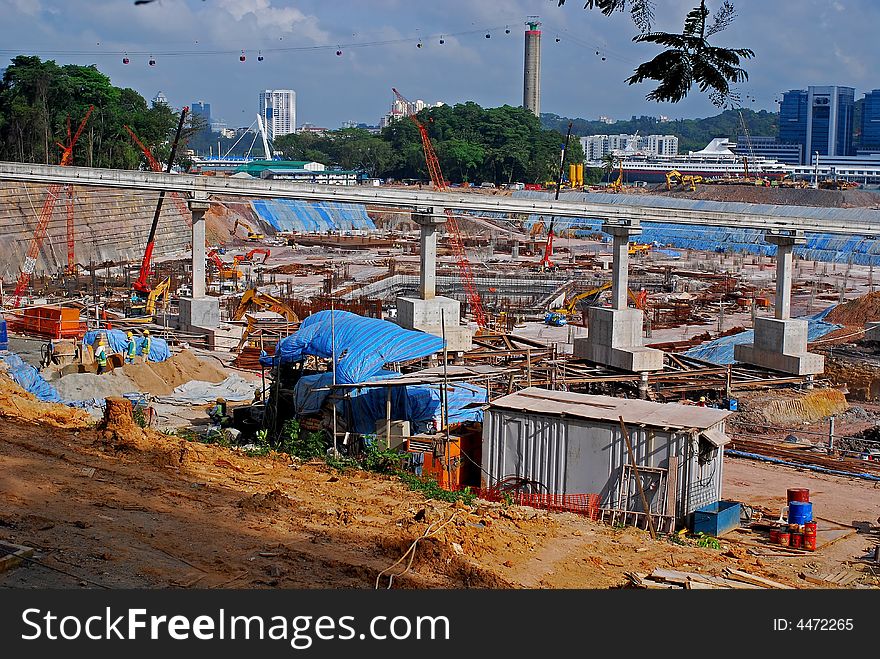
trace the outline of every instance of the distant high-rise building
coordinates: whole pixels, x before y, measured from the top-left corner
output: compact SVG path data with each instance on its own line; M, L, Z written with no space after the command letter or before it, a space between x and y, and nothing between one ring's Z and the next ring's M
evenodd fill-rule
M293 133L296 129L296 93L292 90L266 90L260 93L260 115L265 122L268 139L273 140L280 136Z
M636 154L652 156L674 156L678 154L679 140L675 135L651 135L643 136L635 135L619 134L617 135L595 135L580 138L585 156L585 161L598 161L605 155L612 153L619 155L625 155Z
M540 117L540 89L541 67L541 32L538 28L541 24L536 17L529 17L525 34L524 69L523 107Z
M742 135L737 137L737 145L731 149L737 155L748 157L760 157L777 160L787 164L798 165L803 163L803 146L799 143L792 142L788 143L783 143L775 137L765 136L748 136Z
M880 151L880 88L865 94L862 110L861 123L860 127L861 131L859 146L860 150L873 151Z
M811 86L806 90L791 90L784 93L780 111L779 141L788 144L800 144L803 149L803 158L806 163L812 162L814 152L818 152L820 156L848 156L853 154L852 141L855 91L852 87L832 86Z
M158 91L155 97L151 101L153 107L159 104L170 105L167 98L162 91Z
M209 103L205 103L201 101L191 103L191 113L195 116L203 117L207 125L211 123L211 107Z

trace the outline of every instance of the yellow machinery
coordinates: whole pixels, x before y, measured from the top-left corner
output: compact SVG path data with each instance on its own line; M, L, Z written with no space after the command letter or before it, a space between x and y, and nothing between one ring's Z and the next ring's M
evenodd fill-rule
M273 311L285 317L288 322L299 322L298 316L287 304L268 294L262 293L255 289L248 289L243 295L241 300L233 316L233 320L241 320L244 316L250 306L256 307L260 310L266 310Z
M255 289L248 289L243 295L238 307L233 315L233 320L241 320L245 315L249 307L253 306L260 310L269 310L281 315L290 323L298 323L299 319L296 313L284 302L266 293L262 293ZM248 324L243 332L236 351L245 345L248 337L255 328L256 323L253 318L248 317Z
M247 231L247 240L254 241L261 240L265 238L264 234L260 233L255 233L250 225L243 221L242 221L237 218L231 233L234 235L238 227L241 226Z
M673 169L666 173L666 184L667 190L671 190L673 182L681 184L682 179L682 174L677 170Z
M619 165L619 173L617 179L608 186L615 192L620 192L623 188L623 172L622 161L618 161Z
M631 255L643 254L648 252L651 248L651 244L630 243L628 246L628 254Z
M703 177L698 175L685 175L681 177L681 182L683 186L690 186L691 191L696 191L696 183L703 183Z
M147 323L152 322L152 318L156 310L157 302L161 297L163 308L167 308L169 297L169 293L171 280L170 277L162 281L150 291L144 304L136 303L132 304L130 314L126 319L127 322Z
M567 300L562 307L554 312L560 316L575 316L579 313L578 308L581 303L591 306L597 302L602 293L612 288L613 282L609 281L597 287L577 294ZM647 301L647 292L643 290L637 294L628 288L628 296L636 308L645 310Z
M543 221L538 221L533 224L530 231L530 239L540 235L544 232L545 226Z

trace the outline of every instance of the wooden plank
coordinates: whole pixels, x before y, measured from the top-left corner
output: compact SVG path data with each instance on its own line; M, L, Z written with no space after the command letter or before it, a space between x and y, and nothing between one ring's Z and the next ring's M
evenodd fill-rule
M668 459L667 484L667 496L665 514L674 520L676 515L678 492L678 472L680 460L678 456L670 456Z
M778 582L745 572L741 570L730 568L724 568L723 573L729 578L735 580L775 589L793 589L792 587Z

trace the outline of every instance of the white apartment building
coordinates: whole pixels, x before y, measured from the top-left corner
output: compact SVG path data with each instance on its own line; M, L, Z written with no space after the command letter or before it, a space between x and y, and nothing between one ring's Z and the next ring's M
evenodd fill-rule
M678 154L678 137L671 135L650 135L646 136L620 134L616 135L595 135L580 138L585 156L585 161L597 161L607 154L612 153L621 155L628 154L639 154L655 156L673 156Z
M266 90L260 93L259 104L260 115L265 121L268 138L273 140L280 136L296 132L296 93L292 90Z

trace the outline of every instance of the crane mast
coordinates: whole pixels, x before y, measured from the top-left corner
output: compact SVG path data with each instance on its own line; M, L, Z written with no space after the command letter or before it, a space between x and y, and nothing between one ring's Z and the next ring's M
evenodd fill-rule
M456 218L450 209L446 209L447 224L462 282L464 286L467 298L479 328L484 329L488 327L488 321L474 278L460 233ZM440 165L426 128L416 116L414 105L399 93L397 89L391 88L397 100L403 104L406 114L419 130L428 171L432 182L437 191L447 191L446 183L441 170Z
M37 226L34 233L13 293L13 308L20 306L21 299L28 286L35 269L35 265L47 233L48 224L53 214L56 202L62 190L63 186L59 184L52 184L49 189L38 219ZM59 145L62 149L61 166L70 166L73 160L73 149L81 134L94 108L93 104L87 111L76 132L69 140L67 145ZM69 216L68 229L68 266L70 265L71 255L72 225L72 216Z

